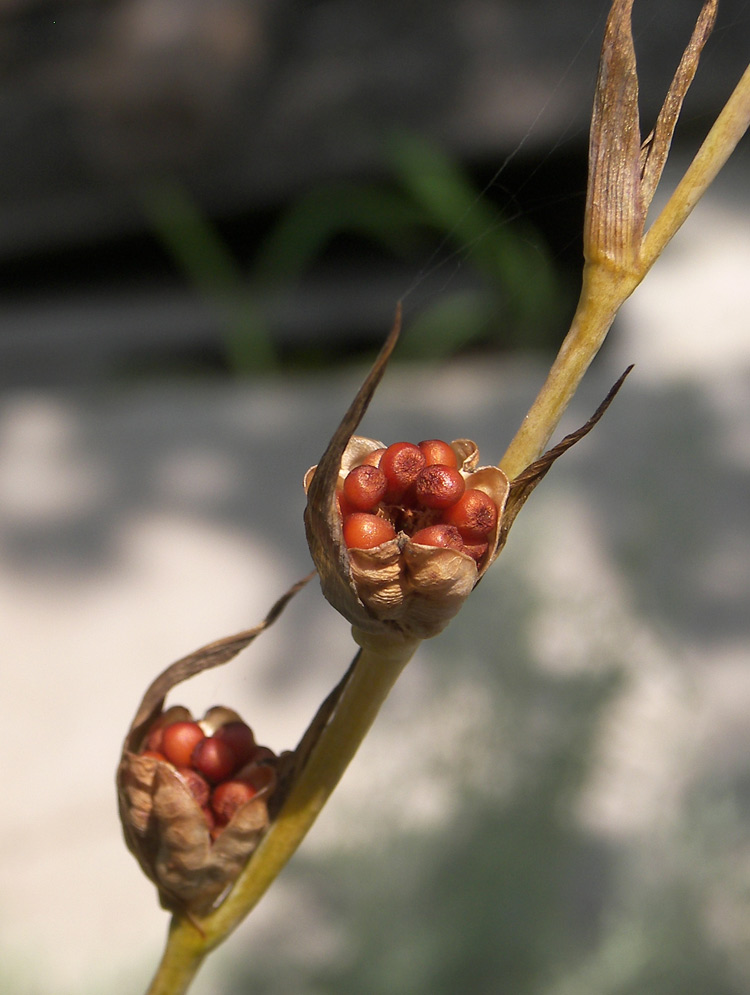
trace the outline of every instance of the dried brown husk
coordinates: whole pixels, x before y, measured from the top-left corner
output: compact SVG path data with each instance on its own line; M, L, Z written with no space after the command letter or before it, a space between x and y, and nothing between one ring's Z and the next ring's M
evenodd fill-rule
M265 760L262 764L247 764L235 777L251 777L258 790L254 797L241 806L213 842L205 815L178 771L168 762L126 750L123 755L119 781L121 812L128 842L148 876L157 884L163 904L171 908L178 907L196 915L205 915L236 878L269 824L268 801L276 785L276 774L272 764ZM200 723L208 735L225 722L239 720L241 716L229 709L215 708ZM175 705L157 723L160 727L193 718L186 709Z
M178 684L196 674L229 661L275 620L292 597L313 575L295 584L274 606L259 626L210 644L170 665L151 685L142 699L125 740L117 775L119 811L126 843L148 877L156 884L163 907L199 916L207 914L234 882L269 825L269 802L276 789L278 778L274 763L264 754L261 763L250 762L237 776L250 775L258 790L255 796L240 808L213 842L204 814L177 770L167 762L141 754L149 733L155 728L192 718L188 710L179 705L164 710L165 695ZM213 706L200 722L208 736L225 723L241 719L237 712L223 706Z
M488 549L479 566L472 556L457 550L416 544L405 532L373 549L345 548L340 515L335 503L330 509L326 524L329 553L318 566L324 594L345 617L364 632L389 630L409 638L428 638L440 632L454 616L494 558L500 535L500 521L510 485L506 475L495 466L477 467L479 452L474 441L462 439L451 443L467 487L482 490L490 496L498 508L498 522L488 541ZM385 447L381 441L353 436L344 448L334 485L341 484L352 468L360 464L369 453ZM312 467L305 476L304 485L309 494L319 468ZM338 570L344 571L344 584Z

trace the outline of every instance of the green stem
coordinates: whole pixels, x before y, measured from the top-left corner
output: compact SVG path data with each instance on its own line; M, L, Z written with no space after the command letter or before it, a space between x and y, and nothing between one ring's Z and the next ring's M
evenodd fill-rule
M188 990L210 948L206 946L204 939L194 925L186 923L184 919L174 916L171 922L167 941L162 959L146 995L180 995Z
M354 636L361 646L350 677L343 689L332 716L321 732L304 766L296 777L279 813L226 899L214 913L198 922L176 915L173 919L163 957L147 995L184 995L206 955L217 946L242 922L300 845L355 754L397 678L418 647L419 641L393 641L355 631Z

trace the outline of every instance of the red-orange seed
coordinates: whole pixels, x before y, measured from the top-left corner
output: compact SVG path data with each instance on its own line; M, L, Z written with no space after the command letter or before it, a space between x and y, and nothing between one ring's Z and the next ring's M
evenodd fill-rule
M369 465L361 465L352 469L344 480L343 489L343 495L345 499L352 508L358 511L369 511L376 507L386 494L387 486L386 477L380 468Z
M223 823L229 822L239 808L254 797L257 792L253 786L244 780L234 780L221 783L214 790L211 796L211 807L218 820Z
M455 453L450 445L442 440L426 440L419 443L418 447L423 453L426 459L427 465L440 464L448 466L453 468L457 468L457 458Z
M229 744L212 736L198 742L192 754L191 765L210 781L216 783L224 780L229 777L238 769L239 765L234 751Z
M162 742L162 750L168 761L177 766L189 766L194 748L206 735L197 723L189 721L179 721L165 727Z
M254 753L256 748L255 739L252 731L248 725L239 719L224 724L215 731L212 738L227 743L231 748L236 758L238 768L244 765Z
M497 524L498 510L493 500L485 492L475 489L467 489L458 502L444 512L443 517L444 521L458 528L465 542L470 544L484 542Z
M391 524L386 520L375 515L359 512L355 512L346 518L343 524L343 535L346 546L350 548L370 549L380 545L385 542L394 538L396 534Z
M150 749L146 749L139 755L152 758L159 761L169 763L165 755L159 751Z
M146 741L146 749L148 750L161 752L164 732L164 726L160 726L149 731Z
M411 538L413 542L423 545L463 550L463 541L460 534L456 528L452 526L444 524L436 524L424 528L415 533Z
M433 464L422 470L415 481L415 492L418 502L427 508L440 509L448 509L459 500L465 491L465 482L458 470L439 464Z
M476 544L465 544L463 548L465 552L469 555L478 563L482 560L488 549L488 542Z
M352 507L342 491L344 490L337 490L336 495L338 506L342 519L344 519L349 515L353 513L356 509Z
M426 460L424 455L418 447L408 442L398 442L389 446L381 456L379 467L386 477L388 490L386 496L386 500L395 501L414 483L421 470L426 466Z

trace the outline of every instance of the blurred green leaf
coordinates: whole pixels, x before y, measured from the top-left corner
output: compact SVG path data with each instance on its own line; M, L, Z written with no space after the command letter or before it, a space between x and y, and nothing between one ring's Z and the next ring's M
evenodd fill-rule
M177 264L200 293L218 305L224 315L225 327L224 342L229 367L239 373L266 371L278 366L268 324L260 313L246 277L216 229L205 216L183 186L172 182L161 182L145 189L142 194L143 207L154 231Z
M253 269L254 280L275 282L296 280L308 269L334 235L346 232L364 235L381 244L395 255L407 255L413 239L409 232L425 222L424 212L408 197L380 186L346 184L316 189L299 199L283 216L257 254Z
M476 291L463 291L440 297L432 306L425 309L407 326L399 348L402 358L423 360L444 359L486 336L497 306L490 295Z

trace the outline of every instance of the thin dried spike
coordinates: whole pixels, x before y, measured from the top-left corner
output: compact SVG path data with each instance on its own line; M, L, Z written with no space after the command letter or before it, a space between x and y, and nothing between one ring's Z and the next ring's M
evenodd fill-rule
M695 75L703 48L714 27L718 6L718 0L706 0L698 18L689 43L681 59L652 133L644 144L642 160L642 193L644 210L648 209L664 169L674 132L685 97Z
M609 260L621 267L634 264L645 224L645 214L640 195L640 132L638 108L638 85L631 21L633 0L614 0L608 17L602 49L592 117L589 152L589 176L584 226L584 254L588 261Z
M503 515L501 526L502 536L499 547L503 546L508 532L517 514L535 487L543 478L557 459L565 452L589 433L603 416L634 366L630 365L618 379L594 413L583 426L566 436L557 444L530 465L511 481L509 495Z
M251 643L259 634L275 622L293 596L316 575L314 571L295 584L277 600L261 623L254 627L234 635L214 641L173 663L154 680L147 690L138 708L125 743L125 748L132 750L142 737L144 732L161 709L166 695L174 686L203 671L228 662Z
M340 518L336 510L335 490L342 458L345 449L366 411L383 374L400 335L401 323L401 304L398 303L393 326L376 360L330 441L316 469L308 489L305 513L305 525L308 542L314 562L318 565L321 578L328 587L327 597L335 604L358 598L349 581L349 564ZM339 591L329 590L334 585ZM333 546L329 541L333 533Z

